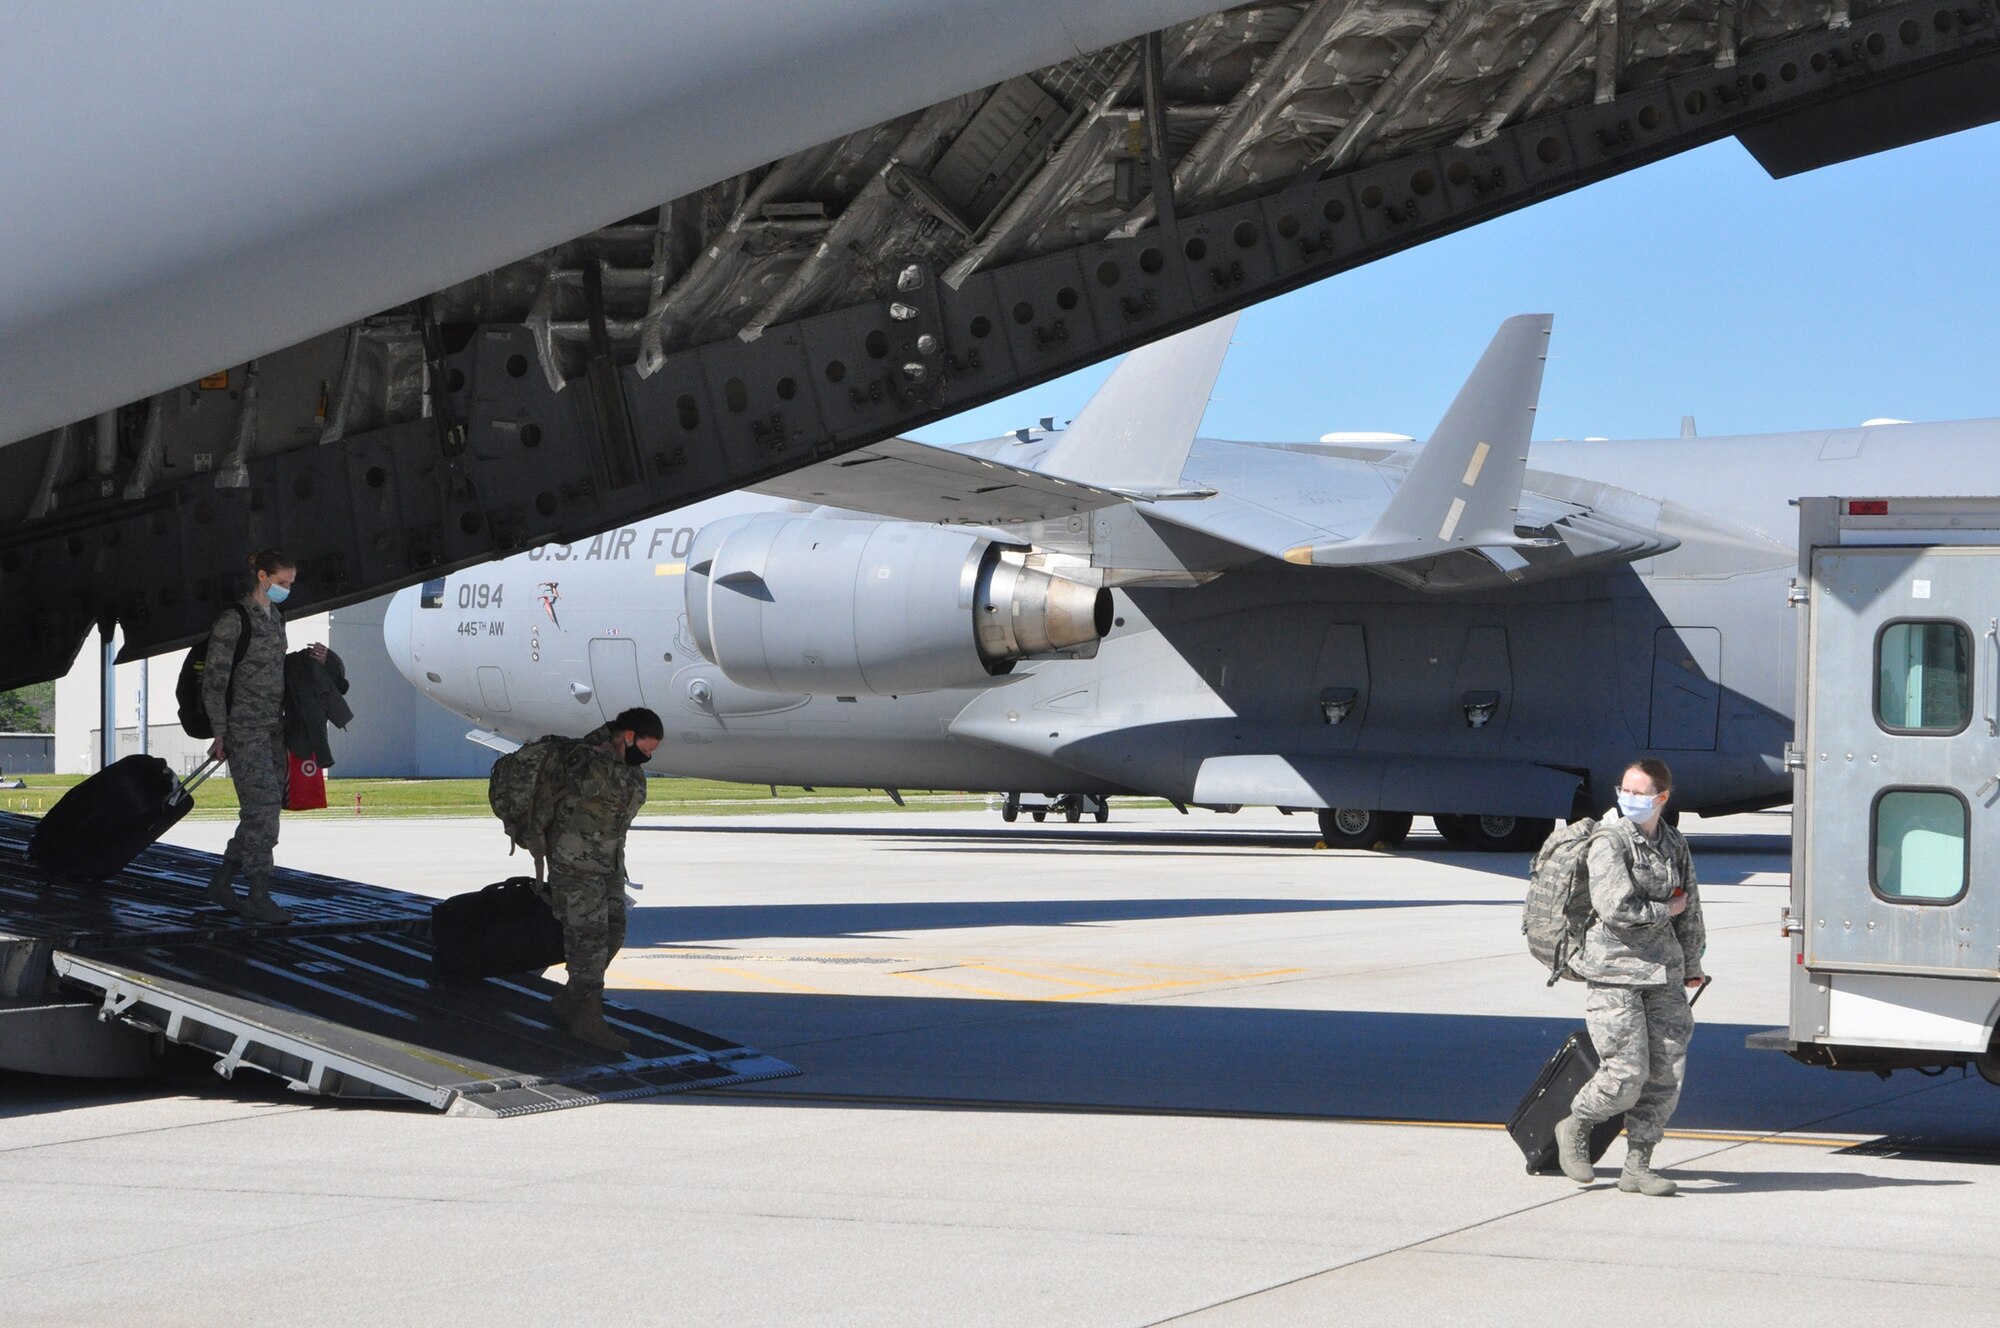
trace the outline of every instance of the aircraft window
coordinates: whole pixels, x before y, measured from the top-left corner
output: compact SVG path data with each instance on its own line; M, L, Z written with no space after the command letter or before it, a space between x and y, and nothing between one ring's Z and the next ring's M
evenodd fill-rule
M1885 625L1877 639L1876 718L1881 727L1894 733L1951 734L1962 731L1971 720L1971 633L1961 623L1943 621L1899 621Z
M425 609L436 609L444 606L446 580L442 577L423 582L420 597L420 606Z
M1967 804L1955 793L1944 790L1892 789L1878 796L1873 811L1872 883L1877 894L1885 900L1928 903L1949 903L1964 897L1968 875Z

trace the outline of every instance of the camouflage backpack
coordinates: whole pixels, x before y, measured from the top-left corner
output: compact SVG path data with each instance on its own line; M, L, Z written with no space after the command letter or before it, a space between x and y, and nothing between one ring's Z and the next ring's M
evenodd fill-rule
M510 842L510 857L515 848L526 848L535 862L537 880L541 878L543 861L547 851L546 838L547 826L535 823L536 792L548 758L579 741L562 735L547 735L498 758L493 764L489 778L489 805L500 820Z
M1577 819L1551 833L1533 860L1524 908L1522 930L1533 958L1549 970L1548 986L1563 978L1582 980L1570 970L1570 961L1580 948L1584 932L1594 916L1589 894L1587 849L1600 824L1591 818Z

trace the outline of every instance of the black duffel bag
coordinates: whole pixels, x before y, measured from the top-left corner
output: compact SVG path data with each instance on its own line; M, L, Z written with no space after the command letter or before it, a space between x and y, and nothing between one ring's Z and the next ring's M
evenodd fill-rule
M530 877L515 877L440 902L433 907L431 926L435 966L443 978L473 979L536 972L564 961L563 932L549 905L536 894Z

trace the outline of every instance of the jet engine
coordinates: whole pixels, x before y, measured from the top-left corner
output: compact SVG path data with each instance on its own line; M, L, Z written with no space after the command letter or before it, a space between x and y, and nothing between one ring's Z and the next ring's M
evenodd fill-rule
M1100 639L1112 625L1110 592L1025 566L1022 553L962 531L910 523L770 514L726 519L703 528L689 553L685 581L687 619L695 642L732 682L758 690L812 694L891 695L975 684L1010 671L1016 660L1084 647Z

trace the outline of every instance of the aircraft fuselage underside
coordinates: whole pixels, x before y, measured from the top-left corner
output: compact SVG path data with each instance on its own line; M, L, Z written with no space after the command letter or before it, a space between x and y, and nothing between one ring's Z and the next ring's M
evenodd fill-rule
M583 264L585 370L555 389L535 326L415 306L403 353L422 366L396 423L340 415L386 369L341 331L266 356L223 391L175 390L51 435L40 510L0 530L0 689L61 674L93 625L120 624L128 659L196 641L238 589L244 549L279 543L300 560L299 611L325 610L547 542L575 540L860 447L1455 230L1730 134L1784 135L1813 117L1994 62L1996 31L1990 13L1889 5L1835 29L1816 28L1586 104L1521 118L1492 131L1353 166L1342 151L1242 202L1195 201L1180 216L1169 188L1142 229L952 275L928 252L884 253L868 300L663 352L645 373L612 353L603 262ZM1506 629L1508 652L1522 652L1533 632L1501 611L1478 623L1456 606L1424 608L1441 624L1418 674L1432 690L1381 699L1414 715L1442 708L1435 748L1531 752L1538 725L1584 719L1537 698L1541 672L1514 656L1515 711L1498 728L1453 732L1448 701L1473 628ZM1355 728L1322 725L1314 740L1329 752L1364 750L1374 708ZM1276 706L1244 714L1246 752L1293 720ZM1902 105L1887 120L1904 139L1923 131L1922 116ZM163 455L187 462L164 479Z

